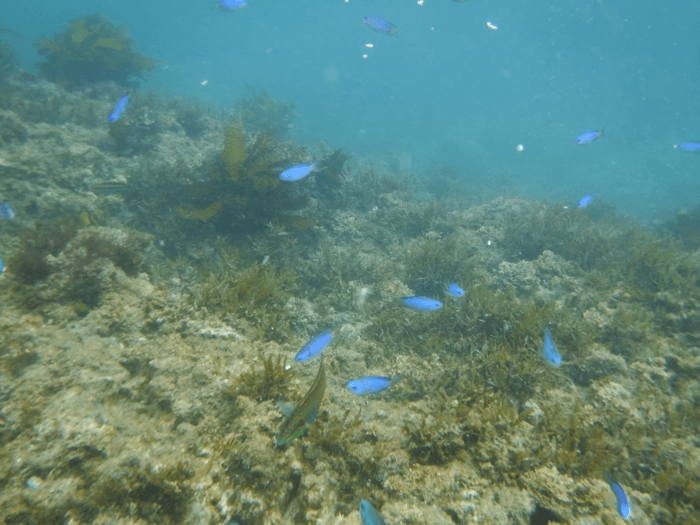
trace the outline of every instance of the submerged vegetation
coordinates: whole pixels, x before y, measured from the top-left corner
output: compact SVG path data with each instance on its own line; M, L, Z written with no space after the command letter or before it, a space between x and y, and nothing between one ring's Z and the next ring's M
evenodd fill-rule
M81 102L58 90L54 94L73 118L68 130L33 120L37 109L19 101L21 78L14 86L12 111L1 134L6 190L23 212L0 235L3 245L11 247L0 283L2 400L0 440L7 457L0 465L0 512L9 522L80 523L110 519L170 523L278 523L357 520L357 502L370 492L388 523L429 521L439 523L527 523L536 509L570 523L616 520L604 479L610 471L628 491L636 515L666 525L691 523L700 510L700 479L696 465L700 419L700 263L692 237L693 213L685 214L666 227L681 240L643 230L601 204L582 210L506 196L462 208L438 185L426 183L435 201L417 199L419 180L366 163L351 164L348 153L284 142L293 107L257 93L239 103L237 116L222 124L183 102L164 103L155 96L136 96L126 118L107 130L99 97ZM284 419L276 403L303 399L317 367L292 362L300 344L328 326L335 338L326 352L327 393L313 423L282 451L271 448ZM83 18L46 49L94 50L94 56L131 49L104 21ZM381 395L357 398L346 389L347 380L369 374L402 375L403 381ZM295 184L279 182L283 168L320 158L325 169ZM399 298L424 294L445 304L434 313L406 310ZM555 368L542 357L543 331L548 325L563 359ZM37 162L21 154L40 143L47 153ZM445 291L452 280L464 288L465 297L449 297ZM442 169L440 177L453 182L459 175Z
M133 77L142 77L156 66L157 62L134 51L134 42L129 38L125 27L115 27L106 19L98 14L75 20L69 24L64 33L55 36L53 40L43 38L35 43L44 59L39 64L39 69L44 77L67 88L75 88L99 82L114 82L122 86L133 86Z

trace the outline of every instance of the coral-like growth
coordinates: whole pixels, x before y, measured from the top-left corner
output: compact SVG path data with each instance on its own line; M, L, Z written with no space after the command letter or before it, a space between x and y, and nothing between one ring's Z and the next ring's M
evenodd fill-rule
M249 87L250 96L242 98L236 105L237 112L241 115L242 123L246 130L252 133L266 132L276 140L282 140L287 134L295 116L294 104L280 102L272 98L265 92L259 93Z
M286 365L286 360L278 355L276 357L272 355L267 356L261 355L261 359L263 366L262 372L256 370L254 371L245 372L236 378L235 382L227 392L234 400L239 394L254 399L259 402L270 400L278 400L280 396L288 392L289 384L291 377L291 368Z
M158 62L133 51L134 43L129 37L124 27L115 27L105 18L99 15L93 15L72 21L64 32L51 40L44 38L35 43L44 59L39 65L40 72L47 78L68 88L73 88L97 82L114 82L123 86L133 85L133 77L142 77L156 66Z
M234 312L239 316L246 319L258 328L260 336L268 340L285 341L290 335L290 317L286 305L296 287L297 274L289 269L278 270L274 264L256 264L244 269L239 269L226 265L209 269L209 275L199 294L199 300L209 308L225 312Z
M23 283L31 285L48 278L55 270L49 261L49 256L56 257L76 234L80 227L80 223L74 220L64 219L59 221L39 222L33 228L26 231L21 235L22 242L20 248L7 261L8 270Z

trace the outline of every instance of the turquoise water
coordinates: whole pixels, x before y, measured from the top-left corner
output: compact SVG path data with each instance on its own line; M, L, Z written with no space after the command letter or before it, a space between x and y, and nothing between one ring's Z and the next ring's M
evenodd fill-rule
M696 207L700 201L698 179L700 156L673 150L674 143L700 139L700 118L697 99L700 5L690 0L667 3L648 1L511 2L427 0L420 6L416 1L308 0L250 0L244 9L231 13L218 12L213 1L104 1L69 1L21 3L15 0L3 6L0 25L18 32L25 38L4 37L18 51L23 67L32 72L39 57L31 42L60 33L71 20L100 11L114 24L126 25L139 53L162 61L140 88L199 99L209 107L227 109L252 88L266 91L275 99L295 102L298 114L291 135L299 144L325 143L364 155L377 154L404 159L403 165L421 177L429 177L437 166L450 166L466 183L519 192L548 201L574 202L587 193L646 219L664 216L679 207ZM361 21L367 15L383 16L400 28L397 38L371 31ZM605 126L605 137L581 148L573 143L575 136ZM517 154L517 144L524 144L525 152Z

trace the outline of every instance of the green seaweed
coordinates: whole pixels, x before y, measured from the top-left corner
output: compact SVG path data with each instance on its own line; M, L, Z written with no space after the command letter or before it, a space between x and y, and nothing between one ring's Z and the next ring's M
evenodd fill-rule
M290 335L290 319L286 304L296 288L297 275L293 270L287 269L278 270L273 263L264 264L256 263L244 269L238 269L227 265L201 270L208 277L198 293L200 302L209 308L223 312L233 312L249 321L258 328L260 336L267 340L285 341Z

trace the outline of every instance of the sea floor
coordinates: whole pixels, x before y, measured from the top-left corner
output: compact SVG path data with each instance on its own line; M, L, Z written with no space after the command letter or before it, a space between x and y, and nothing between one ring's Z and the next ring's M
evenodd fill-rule
M359 500L369 499L388 524L615 524L694 524L700 514L700 252L672 238L647 231L602 203L583 209L507 195L485 200L486 189L460 187L458 173L448 180L451 190L437 199L416 179L344 157L321 144L302 151L278 139L288 158L332 157L335 177L318 173L287 188L249 167L264 142L259 133L237 130L199 110L149 96L135 100L121 136L105 119L118 92L72 93L34 77L19 74L3 85L0 138L0 192L16 214L0 223L0 249L5 269L0 279L0 515L6 524L131 523L360 523ZM274 444L285 418L279 404L301 402L317 374L320 359L296 363L294 356L308 339L329 328L335 339L323 354L328 384L317 415L304 434L281 448ZM367 375L403 376L402 381L378 395L355 396L346 382ZM444 302L440 310L427 312L405 309L401 297L422 294ZM542 357L543 333L548 325L563 360L554 367ZM613 475L624 489L633 510L624 521L607 480ZM445 294L451 280L466 290L463 298Z

